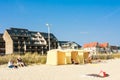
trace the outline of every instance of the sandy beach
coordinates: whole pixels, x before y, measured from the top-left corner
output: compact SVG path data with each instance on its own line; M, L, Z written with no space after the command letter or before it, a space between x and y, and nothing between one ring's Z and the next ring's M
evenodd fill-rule
M120 69L119 71L120 63L120 59L110 59L112 60L102 61L98 63L87 64L79 65L62 65L58 66L48 65L35 65L31 66L23 67L16 69L11 69L9 68L5 65L0 66L0 80L119 80L120 78L119 73L120 75ZM100 74L98 73L102 70L105 71L110 76L103 78L91 76L87 76L87 74Z

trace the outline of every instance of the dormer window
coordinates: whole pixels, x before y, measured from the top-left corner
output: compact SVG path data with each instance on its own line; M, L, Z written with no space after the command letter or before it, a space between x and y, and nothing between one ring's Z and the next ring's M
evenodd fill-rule
M45 40L41 40L42 44L44 41Z
M39 38L42 38L42 36L39 36Z

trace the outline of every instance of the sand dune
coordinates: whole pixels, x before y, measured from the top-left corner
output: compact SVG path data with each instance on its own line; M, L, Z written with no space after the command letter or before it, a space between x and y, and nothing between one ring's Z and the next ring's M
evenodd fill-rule
M23 67L16 69L11 69L7 68L7 66L6 65L2 66L0 66L0 80L119 80L120 78L119 73L120 75L120 69L119 71L120 63L120 59L113 59L115 60L111 60L103 61L99 63L90 64L78 65L62 65L58 66L46 65L38 65ZM97 74L102 70L109 74L109 76L104 78L97 77L91 76L87 76L87 74Z

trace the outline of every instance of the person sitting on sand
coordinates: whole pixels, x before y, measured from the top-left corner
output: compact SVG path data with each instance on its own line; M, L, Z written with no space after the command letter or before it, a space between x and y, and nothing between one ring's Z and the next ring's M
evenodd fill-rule
M77 62L73 59L71 59L71 63L74 64L78 64L78 62Z
M8 63L8 67L11 68L18 68L16 67L18 66L14 65L14 61L10 59Z
M74 64L76 62L72 59L71 58L71 63Z
M86 59L85 58L85 63L91 63L92 58L93 54L94 53L90 52L89 53Z
M88 59L91 60L93 55L93 53L91 51L88 56Z
M17 58L17 65L21 67L24 67L25 65L20 56Z

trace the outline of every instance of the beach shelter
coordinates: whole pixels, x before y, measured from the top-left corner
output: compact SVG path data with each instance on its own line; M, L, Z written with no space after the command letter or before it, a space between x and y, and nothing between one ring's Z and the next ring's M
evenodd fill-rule
M78 51L71 51L71 59L72 59L77 63L79 63L78 57L79 55L78 56Z
M72 60L76 62L77 63L78 63L82 64L80 63L84 64L86 62L84 62L87 58L89 54L89 53L83 50L69 49L64 50L62 51L65 52L66 56L66 64L71 64L72 62Z
M88 58L89 54L89 52L84 52L86 51L82 50L68 49L64 50L60 49L54 49L47 52L47 63L46 64L54 65L58 65L71 64L72 62L73 59L76 63L80 64L78 63L80 63L84 64L86 59Z
M88 60L90 52L83 50L78 50L78 52L80 63L86 63L86 60Z
M72 63L71 60L71 49L68 49L64 50L64 51L66 55L66 64L71 64Z
M66 64L71 64L72 62L72 60L76 62L77 63L79 63L78 56L78 51L74 49L68 49L64 50L64 51L66 55Z
M71 52L71 57L75 62L84 64L86 59L88 59L89 54L90 53L83 50L74 50L72 51Z
M54 49L49 51L48 50L47 57L47 63L45 64L56 65L62 65L66 64L66 56L64 51L58 49Z
M77 50L78 54L78 58L80 65L81 63L84 64L84 50Z
M91 58L89 57L92 57L90 53L91 52L85 52L84 55L84 59L85 63L91 63Z

